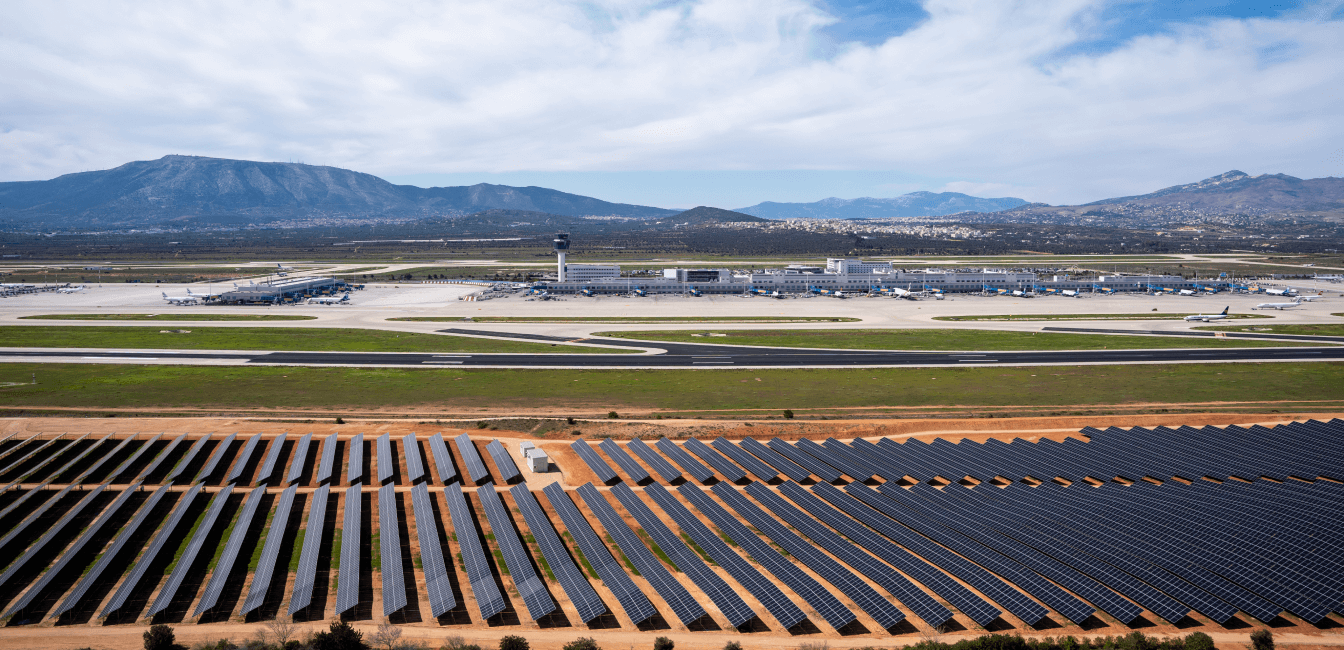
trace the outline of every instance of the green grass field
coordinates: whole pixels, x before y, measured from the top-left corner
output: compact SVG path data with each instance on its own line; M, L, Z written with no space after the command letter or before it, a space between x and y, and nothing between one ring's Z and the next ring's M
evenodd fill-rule
M287 321L314 320L318 317L313 316L274 314L220 314L198 313L182 314L63 314L24 316L19 319L49 320L148 321Z
M1054 315L1046 314L1024 315L979 315L957 316L935 316L932 320L945 321L1062 321L1085 320L1180 320L1195 313L1154 313L1120 314L1064 314ZM1250 319L1273 318L1272 316L1260 314L1229 314L1228 319Z
M581 411L605 412L812 409L874 407L997 406L1077 409L1131 404L1210 403L1209 408L1227 409L1232 402L1344 401L1344 362L1238 363L951 368L715 370L531 370L188 366L97 364L0 364L0 381L18 384L0 389L0 408L38 410L47 407L92 411L117 408L155 410L218 408L248 410L316 409L326 412L409 410L435 411L468 410L553 409L558 416ZM36 372L37 384L28 383Z
M625 353L630 351L595 347L569 346L445 335L356 329L322 328L297 328L203 327L186 330L191 333L168 333L156 327L44 326L2 326L0 330L0 344L7 347L181 349L404 352L537 353Z
M563 323L567 322L580 323L723 323L746 322L770 323L819 322L860 322L860 318L838 317L807 317L733 316L723 317L467 317L410 317L390 318L388 321L441 322L514 323Z
M724 336L698 336L704 330L600 332L597 336L639 340L801 348L908 350L948 350L981 351L1143 349L1254 347L1283 347L1297 344L1258 340L1058 333L1045 333L960 329L886 329L876 330L854 329L835 330L740 330L715 332Z
M1194 329L1231 332L1247 332L1272 333L1294 335L1339 336L1344 337L1344 324L1306 324L1288 325L1223 326L1210 326L1198 327Z

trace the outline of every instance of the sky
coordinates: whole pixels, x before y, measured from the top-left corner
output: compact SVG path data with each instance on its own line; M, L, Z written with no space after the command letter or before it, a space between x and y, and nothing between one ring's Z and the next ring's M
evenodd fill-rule
M1235 170L1303 177L1344 176L1344 0L1257 1L1219 0L462 0L447 2L105 0L8 0L0 5L0 181L38 180L174 154L332 165L414 185L533 184L615 201L675 208L709 205L732 209L767 201L804 202L826 198L889 197L913 191L951 191L1065 204L1143 193Z

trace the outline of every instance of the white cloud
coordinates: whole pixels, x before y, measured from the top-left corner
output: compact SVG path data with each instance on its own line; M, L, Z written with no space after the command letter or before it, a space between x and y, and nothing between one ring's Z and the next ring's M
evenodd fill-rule
M850 45L828 58L816 59L816 31L835 20L805 0L704 0L689 2L506 0L372 4L340 0L213 3L151 0L87 2L9 0L0 10L0 180L34 179L175 153L330 164L382 175L521 170L885 170L987 188L1019 188L1030 201L1071 202L1142 192L1235 169L1311 176L1340 173L1332 157L1344 135L1344 24L1313 19L1217 20L1141 37L1102 54L1066 54L1093 25L1102 1L1063 0L1011 3L994 0L928 0L929 20L879 46Z

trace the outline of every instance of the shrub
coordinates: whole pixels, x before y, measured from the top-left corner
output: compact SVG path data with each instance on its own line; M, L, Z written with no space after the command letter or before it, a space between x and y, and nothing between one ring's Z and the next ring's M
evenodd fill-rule
M184 646L177 644L175 640L175 635L172 627L161 624L152 625L143 635L144 650L185 650Z
M513 635L508 635L500 639L498 650L530 650L529 642L524 637Z
M786 408L783 412L783 417L786 419L791 419L794 417L794 413L790 410Z
M613 410L614 411L609 411L608 415L607 413L607 418L611 419L615 419L619 418L619 416L617 412Z
M563 646L563 650L600 650L594 639L587 637L581 637Z
M829 650L829 644L825 641L818 642L809 642L803 643L798 646L798 650Z
M1201 632L1194 632L1187 636L1184 641L1184 650L1215 650L1214 642L1208 634Z
M488 425L489 424L483 421L478 421L475 426L479 429L485 429Z
M1253 650L1274 650L1274 642L1272 632L1267 629L1261 629L1254 632L1250 635Z
M461 636L454 635L446 638L439 650L481 650L479 645L466 643L465 639Z
M742 650L741 644L737 641L729 641L724 645L723 650Z
M314 635L310 644L312 650L371 650L369 646L364 642L362 633L355 630L346 622L340 620L336 620L331 623L328 631L319 632Z
M342 425L340 424L345 424L344 420L340 417L339 416L335 418L335 424Z
M574 417L568 417L567 416L566 421L568 425L573 425L577 422L576 421Z
M674 642L670 639L666 637L657 637L654 641L653 650L674 650Z

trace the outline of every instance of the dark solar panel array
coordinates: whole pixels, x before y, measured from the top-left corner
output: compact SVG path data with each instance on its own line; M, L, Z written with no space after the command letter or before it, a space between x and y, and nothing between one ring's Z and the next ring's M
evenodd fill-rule
M597 445L615 462L619 465L633 483L638 484L650 479L649 473L612 439L606 438Z
M778 473L769 465L765 463L758 458L727 439L720 437L711 442L712 447L725 455L752 474L760 481L769 482L778 478Z
M377 474L377 478L380 485L385 483L392 478L396 470L396 463L391 449L390 434L386 433L376 439Z
M266 533L265 540L246 599L239 613L245 615L263 605L268 592L280 550L282 546L296 494L297 486L291 485L281 493ZM325 508L325 497L322 504Z
M152 475L170 458L176 449L186 437L185 432L173 440L155 457L153 461L146 466L140 473L138 480Z
M219 465L227 454L230 447L237 437L237 433L231 433L224 440L220 442L206 464L192 482L197 482L207 479L217 471Z
M212 434L207 433L193 444L189 449L183 459L179 461L170 473L166 476L165 481L171 482L177 480L181 475L193 462L200 452L211 438Z
M837 454L832 450L808 439L800 439L795 444L795 448L809 455L858 481L866 481L872 479L872 473L853 463L848 459Z
M804 481L813 473L764 444L748 436L739 443L742 448L780 473L795 481Z
M749 500L739 491L727 485L719 484L710 489L731 508L748 521L764 536L851 598L883 628L888 629L902 621L905 616L889 602L851 572L791 531ZM808 599L828 621L838 629L854 619L853 613L822 587Z
M26 608L32 601L43 593L53 580L59 577L67 568L72 559L79 557L82 550L120 510L134 493L139 490L140 484L136 483L121 492L111 505L105 508L97 519L83 531L82 535L42 574L41 578L26 591L23 596L11 605L4 615L10 617Z
M453 439L459 455L466 466L467 473L472 483L477 483L489 474L478 452L467 434L462 434Z
M682 473L653 449L638 438L633 438L627 444L627 449L637 455L666 481L672 483L682 478Z
M695 438L688 438L683 447L717 470L727 481L734 482L746 479L746 473L739 467L701 441Z
M653 589L672 609L683 625L689 624L705 616L705 610L687 590L670 574L668 570L629 527L591 483L587 483L576 490L599 521L609 536L613 539L625 557L650 584Z
M519 483L509 490L522 514L527 525L553 574L578 612L581 620L586 623L606 613L607 607L573 562L564 543L556 533L549 519L525 484Z
M379 488L379 526L381 561L383 615L388 616L404 608L408 602L405 587L396 494L394 485L389 483Z
M262 442L262 434L258 433L251 437L244 445L225 480L226 483L232 483L236 481L240 478L257 446Z
M312 432L306 434L295 444L290 464L290 468L286 478L286 484L292 483L300 479L302 475L307 461L308 453L312 438Z
M233 489L230 484L215 494L189 543L177 560L174 569L145 615L151 617L169 607L182 583L191 572L197 556L203 548L215 525Z
M362 483L362 479L368 478L364 476L364 436L362 433L357 435L350 439L347 466L347 475L346 479L349 484Z
M63 433L35 448L23 456L0 469L0 475L4 475L44 451L48 448L64 438L67 435Z
M103 617L122 608L131 594L138 586L150 566L166 544L167 540L182 523L186 513L192 509L195 498L204 487L202 483L197 483L185 493L177 503L168 518L155 535L134 566L129 576L123 580L120 586L106 606L100 611Z
M457 471L441 433L436 433L430 437L430 449L440 481L445 484L453 481L457 476Z
M586 440L577 440L571 443L571 448L588 466L595 474L600 483L609 483L616 481L618 477L614 469L601 458L588 444Z
M643 490L654 499L662 510L672 517L682 531L686 534L737 582L756 598L786 630L806 619L805 613L772 582L766 578L753 566L729 547L725 541L714 533L669 492L659 484L651 484Z
M856 616L827 590L756 535L744 524L698 488L689 484L678 487L678 492L713 522L717 528L740 546L758 564L782 582L837 630L856 620Z
M330 485L323 485L314 492L309 512L303 544L295 576L288 613L292 615L308 607L312 602L320 551L323 540L323 533L330 489Z
M411 433L402 438L402 442L403 454L406 460L408 476L408 480L413 483L419 481L425 477L425 467L415 433Z
M479 529L468 507L460 484L453 484L444 488L444 493L452 526L457 538L473 594L476 600L482 619L488 620L506 609L506 603L495 581L480 540Z
M497 440L492 440L486 448L500 473L499 480L501 484L505 484L516 479L520 478L520 471L507 451L501 443Z
M534 570L531 559L521 542L518 533L509 516L507 507L502 502L491 481L476 490L476 494L482 503L496 542L503 557L504 562L525 605L531 620L536 621L555 611L557 605Z
M4 573L0 575L0 587L11 587L10 580L50 543L66 529L83 511L89 507L106 488L107 483L98 487L87 494L72 508L67 512L39 539L27 548L26 552L17 559L10 563Z
M75 452L71 461L66 463L66 468L76 459L84 457L111 434L106 434L103 439L86 446L81 444L90 434L84 434L63 448L47 456L37 464L28 469L11 484L0 490L0 494L7 491L12 487L22 483L30 482L34 477L42 475L41 471L48 465L54 463L68 454ZM50 475L54 477L59 476L59 471Z
M439 527L435 519L432 501L425 483L417 483L411 490L412 502L419 545L422 569L426 579L426 589L430 602L432 616L437 617L455 608L457 604L439 536Z
M123 527L111 544L94 565L84 575L78 583L58 606L48 614L48 618L56 618L75 607L86 596L88 592L100 579L103 574L117 559L131 537L135 535L163 497L171 487L171 482L159 488L144 502L130 522ZM116 567L117 572L124 570L125 566Z
M266 493L266 487L262 485L255 488L248 495L242 511L237 518L223 552L219 557L211 573L209 581L192 615L196 616L215 607L225 586L245 540L251 531L256 512Z
M272 441L270 445L262 466L255 479L255 483L265 483L274 474L278 460L282 451L287 437L287 433L281 433L277 438Z
M714 478L713 472L684 449L667 438L663 437L656 441L655 446L673 462L693 478L702 483L706 483Z
M669 559L699 587L714 603L734 627L738 627L755 618L756 614L735 591L674 533L666 525L626 484L618 484L611 491Z
M338 445L338 434L332 433L323 440L321 451L321 456L317 472L316 479L319 484L330 481L336 469L336 452Z
M363 531L362 526L362 483L356 483L345 490L344 501L344 518L341 530L341 553L338 576L338 589L335 614L340 615L359 605L361 556Z
M616 560L586 519L557 482L546 486L543 491L583 556L602 580L604 585L611 590L628 617L637 625L656 615L657 611Z
M29 539L26 535L27 528L35 522L40 520L44 514L58 503L75 488L75 483L64 488L55 496L49 499L17 525L10 529L0 541L0 548L5 548L11 541L25 534L24 540ZM41 489L41 485L33 490ZM25 498L33 493L31 491Z
M143 444L115 469L108 475L107 480L112 481L119 477L138 461L162 436L162 434L158 434Z

